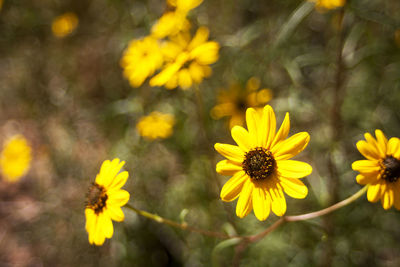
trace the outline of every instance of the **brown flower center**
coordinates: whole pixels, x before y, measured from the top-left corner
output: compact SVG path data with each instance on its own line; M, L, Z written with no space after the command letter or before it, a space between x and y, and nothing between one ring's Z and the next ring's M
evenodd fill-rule
M93 183L89 188L87 195L87 200L86 207L94 210L96 214L99 214L103 209L106 205L106 200L107 202L108 197L106 193L106 189L102 186L96 183Z
M263 147L258 147L252 150L251 150L245 154L245 158L242 164L242 168L251 179L258 180L262 180L268 178L273 172L275 168L276 164L275 160L271 152Z
M400 177L400 160L397 159L392 156L387 156L381 163L381 177L387 181L390 182L396 182Z

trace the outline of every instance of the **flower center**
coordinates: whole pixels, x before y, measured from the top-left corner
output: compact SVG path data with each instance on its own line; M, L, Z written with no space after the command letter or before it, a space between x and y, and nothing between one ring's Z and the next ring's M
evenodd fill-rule
M268 178L273 172L275 168L276 163L271 152L263 147L258 147L252 150L251 150L245 154L245 158L241 165L243 169L250 178L256 180L260 180Z
M87 195L87 200L86 207L94 210L96 214L100 213L106 205L106 202L108 198L106 191L104 187L96 183L93 183L89 188Z
M396 182L400 177L400 161L392 156L387 156L382 162L381 164L382 168L382 178L389 182Z

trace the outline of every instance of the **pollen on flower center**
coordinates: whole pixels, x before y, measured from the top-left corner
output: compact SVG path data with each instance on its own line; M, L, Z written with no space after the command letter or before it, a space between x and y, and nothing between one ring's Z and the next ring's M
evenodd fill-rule
M100 213L106 205L106 202L108 198L106 191L104 187L96 183L93 183L93 185L89 187L89 189L87 195L87 202L86 207L94 210L96 214Z
M245 158L242 164L243 169L250 178L256 180L260 180L268 178L273 172L275 168L276 163L274 158L271 152L263 147L258 147L252 150L251 150L245 154Z
M400 177L400 160L397 159L392 156L388 156L381 162L382 172L381 177L387 181L390 182L396 182Z

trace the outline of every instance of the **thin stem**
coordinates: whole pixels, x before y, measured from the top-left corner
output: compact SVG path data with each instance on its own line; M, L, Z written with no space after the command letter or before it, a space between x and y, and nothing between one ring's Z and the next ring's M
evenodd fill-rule
M226 239L234 237L222 233L205 230L194 227L187 225L187 223L178 223L174 221L164 218L158 215L154 214L141 210L137 209L129 204L125 204L127 205L123 206L129 209L142 216L155 221L159 223L161 223L174 227L179 228L183 230L187 230L193 232L199 233L207 236L214 237L222 239Z

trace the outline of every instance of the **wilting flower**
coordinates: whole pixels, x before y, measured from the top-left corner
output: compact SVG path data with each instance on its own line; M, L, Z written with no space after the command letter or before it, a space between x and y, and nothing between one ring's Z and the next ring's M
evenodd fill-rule
M167 64L162 71L150 80L150 86L164 86L169 89L175 88L179 85L183 89L187 89L191 87L193 83L201 83L204 78L211 75L211 69L208 65L212 64L218 60L219 43L212 41L208 41L209 31L206 27L200 27L197 31L195 36L191 39L189 33L181 33L171 39L171 41L167 42L163 48L163 50Z
M298 179L309 175L312 171L312 167L306 163L290 159L302 151L307 145L310 138L308 132L300 132L286 139L290 128L289 114L287 112L280 129L276 133L276 119L273 109L268 105L264 107L262 115L252 108L248 108L246 112L246 119L248 130L238 126L233 127L231 131L232 136L238 146L216 143L214 148L227 159L217 163L216 170L219 174L232 176L224 185L220 194L222 200L228 202L239 198L236 208L236 213L238 217L242 218L248 215L254 209L255 216L261 221L267 219L271 210L278 216L283 216L286 211L286 201L283 192L292 197L300 199L305 198L308 192L307 187Z
M166 114L155 111L149 115L141 118L137 124L136 127L140 135L147 139L152 140L159 138L163 139L168 137L172 135L175 122L174 116L170 114Z
M28 172L32 158L31 152L31 148L28 142L23 135L15 135L5 141L3 149L0 156L0 168L4 179L10 182L14 182L17 181Z
M366 141L362 140L358 141L356 145L359 151L367 160L363 160L355 161L352 165L353 170L361 172L357 175L356 179L359 184L365 185L369 184L367 195L368 201L373 202L377 202L380 198L383 209L389 209L394 205L396 209L400 210L400 139L396 137L391 137L389 142L381 130L375 130L376 139L369 133L364 134Z
M107 160L103 162L99 174L97 174L95 181L89 189L87 195L87 201L85 210L86 220L86 230L88 233L89 244L94 244L99 246L103 244L106 238L111 238L113 235L113 227L112 220L119 222L124 221L124 215L121 208L123 206L128 202L130 196L129 193L121 188L126 182L129 175L127 171L119 172L125 163L124 161L120 162L121 161L117 158L112 161Z
M342 7L346 4L346 0L310 0L308 1L315 2L315 6L317 10L322 10L320 11L327 10L335 9L341 7Z
M161 51L160 45L158 40L154 38L150 37L146 37L142 39L132 40L129 45L124 52L123 56L121 59L120 64L124 70L123 74L129 81L132 87L138 87L142 85L146 78L154 74L155 71L162 66L163 62L163 55Z
M237 83L230 86L229 90L225 90L220 92L217 99L218 103L211 111L211 116L215 119L219 119L226 116L230 116L229 124L230 128L236 125L242 126L245 121L245 117L246 109L250 107L257 108L265 105L272 97L272 92L268 89L264 89L258 90L260 86L260 81L257 77L252 77L247 81L245 90Z
M52 31L55 37L61 38L66 37L66 36L71 34L76 28L78 26L78 22L79 22L78 18L75 13L69 12L61 15L55 18L52 23Z

